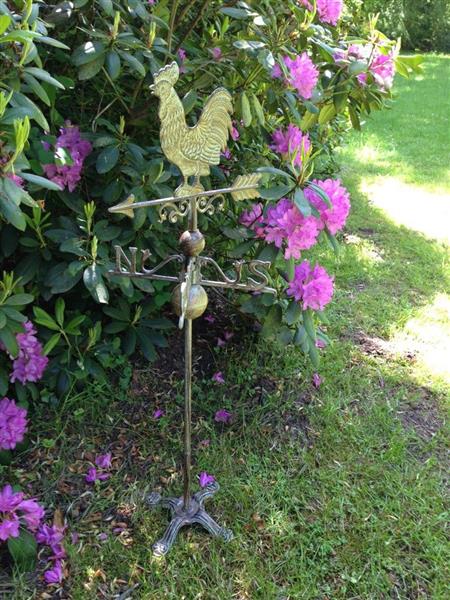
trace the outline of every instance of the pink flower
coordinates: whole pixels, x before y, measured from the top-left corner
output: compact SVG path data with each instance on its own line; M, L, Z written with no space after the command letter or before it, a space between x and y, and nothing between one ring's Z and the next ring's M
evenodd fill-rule
M0 492L0 540L5 541L11 537L18 537L20 526L26 526L29 530L34 531L38 528L44 515L44 508L34 499L24 499L23 492L14 492L10 485L5 485Z
M375 51L374 57L369 67L369 71L371 72L378 87L382 90L389 90L392 86L395 73L394 57L392 52L386 55Z
M186 69L184 65L184 63L187 57L187 53L186 52L183 48L179 48L177 54L179 61L179 71L182 75L182 73L186 73Z
M202 448L208 448L210 445L210 440L208 439L204 439L199 442L199 446Z
M263 207L262 203L256 203L248 210L242 212L238 221L243 225L255 231L257 237L264 237L263 216Z
M164 410L160 409L156 409L153 413L153 419L157 420L158 419L164 416L165 413Z
M43 507L34 499L30 499L26 500L23 500L16 509L23 512L23 518L28 527L31 531L35 531L39 526L45 514Z
M223 375L221 371L214 373L212 380L220 384L224 384L225 382Z
M296 266L294 277L291 281L287 290L287 295L292 296L298 301L302 303L303 310L310 308L314 310L323 310L324 306L330 302L333 294L333 279L329 276L324 268L319 265L312 268L308 260L304 260L301 264Z
M222 56L222 51L220 47L213 47L211 51L214 59L216 60L220 60Z
M23 384L27 382L35 382L40 380L48 363L48 358L43 355L43 351L41 343L36 339L36 331L33 325L30 321L26 321L23 325L26 333L20 333L15 336L19 347L19 356L13 360L13 370L10 377L11 382L19 381Z
M79 127L71 125L69 120L65 127L61 128L55 146L55 158L58 158L58 148L64 148L71 157L73 165L63 164L44 164L43 169L48 178L58 184L63 188L68 187L69 191L72 192L81 178L81 172L85 158L89 155L92 150L92 146L89 141L82 139L80 134Z
M233 123L231 131L231 138L235 141L236 141L240 138L240 134L238 130Z
M228 341L234 336L234 333L228 330L225 330L223 336L224 334L225 341L229 342Z
M343 0L317 0L316 5L319 18L322 22L330 24L335 26L341 15L343 7ZM299 0L300 4L306 7L309 11L313 11L313 6L309 0Z
M102 481L107 479L111 476L109 475L111 474L107 473L98 472L96 468L94 467L90 467L85 477L85 481L88 483L95 483L95 481Z
M272 136L273 144L269 147L282 155L285 160L289 160L294 157L293 163L298 166L302 166L302 154L306 154L310 151L311 145L308 134L302 132L297 126L290 124L286 131L279 129L274 132Z
M111 460L112 456L111 452L109 452L103 455L98 455L95 459L95 464L99 467L103 469L109 469L111 466Z
M231 422L233 414L228 411L224 409L219 409L215 414L214 420L217 422L225 423L227 424Z
M62 582L63 577L62 564L61 560L56 560L54 566L50 569L44 572L44 578L47 584L58 584Z
M312 92L316 85L319 77L319 71L305 51L301 55L297 55L293 60L288 55L283 59L289 71L288 83L297 90L299 96L305 99L311 98Z
M319 374L318 373L314 373L312 378L312 382L314 386L314 387L319 388L322 382L322 380Z
M13 173L10 172L6 174L6 177L15 183L18 187L23 188L24 179L19 176Z
M324 340L320 338L317 338L316 343L315 341L315 346L320 349L322 349L326 347L326 344Z
M218 339L217 337L217 344L215 344L219 347L224 347L226 345L226 341L219 337Z
M55 525L51 525L44 524L43 523L36 534L36 538L37 542L44 545L51 546L61 543L63 539L64 535L65 528Z
M313 183L319 187L328 195L331 205L331 209L324 201L312 188L305 188L304 193L309 202L319 211L321 220L321 228L326 227L333 235L344 227L350 210L350 197L348 191L342 184L341 180L325 179L327 180L313 180Z
M267 224L265 230L265 240L270 243L274 243L276 247L280 248L285 242L285 258L300 258L301 251L310 248L316 243L320 230L320 222L313 216L304 217L289 199L283 198L274 206L268 209L267 214Z
M20 521L17 515L13 514L4 518L0 523L0 540L5 542L9 538L14 538L19 536Z
M0 402L0 449L9 450L14 449L17 444L23 441L25 432L27 431L27 410L16 405L15 401L4 397Z
M199 477L199 481L200 487L204 488L211 484L215 482L215 478L214 476L209 474L205 471L204 471L200 473Z
M274 79L279 79L283 77L283 73L281 68L279 64L278 63L274 63L276 64L272 67L271 73L271 77Z
M8 513L16 510L22 501L24 496L22 492L14 492L11 485L7 484L0 492L0 513Z
M230 160L232 157L231 151L227 148L224 148L226 149L222 152L222 156L227 160Z
M215 320L214 316L210 314L206 314L204 318L207 322L211 324L215 322Z

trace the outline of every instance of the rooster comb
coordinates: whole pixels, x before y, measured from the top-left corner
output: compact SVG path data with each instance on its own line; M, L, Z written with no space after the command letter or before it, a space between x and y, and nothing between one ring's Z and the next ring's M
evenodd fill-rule
M163 81L165 81L173 86L177 81L179 77L179 68L177 62L172 62L172 63L164 67L158 71L154 75L154 84L157 84Z

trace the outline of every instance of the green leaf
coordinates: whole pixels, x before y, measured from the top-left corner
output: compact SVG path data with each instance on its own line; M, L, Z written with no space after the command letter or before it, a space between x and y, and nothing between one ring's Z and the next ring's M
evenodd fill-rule
M333 118L336 114L336 112L335 107L333 103L329 103L324 105L320 112L318 120L319 124L321 125L325 124Z
M115 80L120 75L121 67L121 63L120 58L117 52L113 51L109 51L106 56L105 65L108 73L112 80Z
M253 16L257 16L257 13L251 11L247 9L233 8L225 7L220 9L220 12L235 19L241 20L249 18Z
M361 126L359 116L357 112L354 108L353 106L349 105L348 107L350 120L353 128L359 131L361 130Z
M265 116L263 108L256 94L252 94L252 98L254 113L256 116L261 126L265 126Z
M353 76L353 75L357 75L367 71L368 67L368 65L366 61L362 60L355 60L357 61L352 61L348 67L348 73Z
M141 349L144 355L147 360L152 361L156 359L157 355L154 344L143 329L139 328L137 331L137 333Z
M29 85L31 89L38 97L41 100L50 107L51 103L48 94L38 81L30 74L25 72L23 76L25 82Z
M302 189L296 189L294 196L294 202L296 206L302 214L303 216L307 217L311 215L311 207Z
M52 330L59 331L59 327L55 320L45 311L41 307L34 306L33 309L34 316L34 320L39 324Z
M42 69L35 67L25 67L24 72L32 75L32 76L58 88L64 90L65 88L63 84L53 77L46 71Z
M252 121L252 114L250 104L247 96L245 92L244 91L241 95L241 107L242 117L244 124L245 127L249 127L251 125Z
M23 315L17 310L13 308L3 305L3 311L9 319L17 322L22 323L26 321L27 317Z
M0 18L0 35L4 33L8 27L11 21L11 17L8 15L1 15Z
M61 333L54 333L46 343L43 348L43 351L44 355L48 355L58 343L61 337Z
M8 222L21 231L24 231L26 227L26 220L24 214L14 200L8 195L6 195L6 184L7 180L6 178L4 184L0 188L0 212ZM15 187L19 187L12 182Z
M99 0L99 3L102 8L108 16L111 16L114 12L112 0Z
M146 70L143 64L134 56L127 52L119 51L119 53L122 58L130 67L132 69L138 73L141 77L145 77L146 73Z
M292 190L293 186L291 185L277 185L279 186L274 186L270 188L266 188L264 189L260 188L259 190L261 198L269 200L277 200L285 196Z
M16 306L20 306L31 303L34 299L34 296L31 294L22 293L20 294L16 294L12 296L11 296L5 301L5 305Z
M7 543L9 551L16 565L21 572L26 572L32 570L35 564L37 552L37 543L33 535L23 528L20 528L20 532L18 537L10 537Z
M274 335L281 325L282 319L282 310L280 305L276 303L269 311L265 320L260 334L264 337L270 337Z
M259 167L256 171L256 172L261 173L267 173L275 175L279 175L292 182L292 187L295 183L290 174L277 168L269 166L265 166L263 167Z
M81 66L78 72L78 77L80 81L88 80L92 78L97 75L103 66L105 58L103 54L98 57L90 62Z
M31 173L27 173L21 172L20 176L24 179L39 186L50 190L57 191L61 191L64 189L54 182L49 180L45 178Z
M288 325L292 325L296 323L300 318L302 314L302 310L300 304L295 301L291 301L285 315L285 320Z
M40 127L46 131L50 131L50 127L44 115L38 106L27 96L19 92L15 91L12 98L12 101L15 106L27 109L28 115L38 123Z
M108 291L103 281L104 280L96 262L85 269L83 276L83 280L86 287L88 289L95 300L100 303L108 303L109 297Z
M103 149L98 156L96 162L96 168L98 173L103 174L109 172L116 164L119 158L119 149L115 146L111 146Z
M95 61L104 56L105 48L104 43L97 41L88 41L82 45L77 48L73 53L71 58L74 65L79 67Z
M320 361L319 354L315 344L309 343L308 353L311 361L313 365L316 369L319 367Z
M309 111L306 111L303 116L301 121L300 126L303 131L308 131L311 127L315 125L318 119L318 115L313 113Z
M0 309L0 329L2 329L7 323L7 318L5 313Z
M305 310L307 311L303 311L303 323L309 337L315 342L316 340L316 333L312 312L310 309Z
M55 315L57 323L62 327L63 327L64 319L65 303L63 298L59 297L56 301L55 306Z
M0 340L4 345L9 354L14 358L16 358L18 354L19 350L15 335L9 326L10 325L5 325L0 331Z
M85 315L79 315L70 320L70 321L65 327L65 331L68 333L72 335L78 335L79 333L79 325L85 321L86 317Z

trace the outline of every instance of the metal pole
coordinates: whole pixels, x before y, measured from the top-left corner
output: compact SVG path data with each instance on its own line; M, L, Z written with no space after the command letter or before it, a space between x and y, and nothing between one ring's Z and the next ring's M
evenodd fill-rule
M185 324L185 397L184 424L184 457L183 470L184 482L183 501L185 510L189 509L191 495L190 491L191 485L191 421L192 387L192 319L186 319Z

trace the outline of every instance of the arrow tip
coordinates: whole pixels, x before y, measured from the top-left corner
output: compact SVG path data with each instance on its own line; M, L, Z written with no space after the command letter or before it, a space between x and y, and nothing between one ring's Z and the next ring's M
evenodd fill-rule
M126 199L126 200L114 206L109 208L108 211L112 213L117 213L124 214L132 219L134 216L134 210L133 205L135 201L135 196L131 193Z

